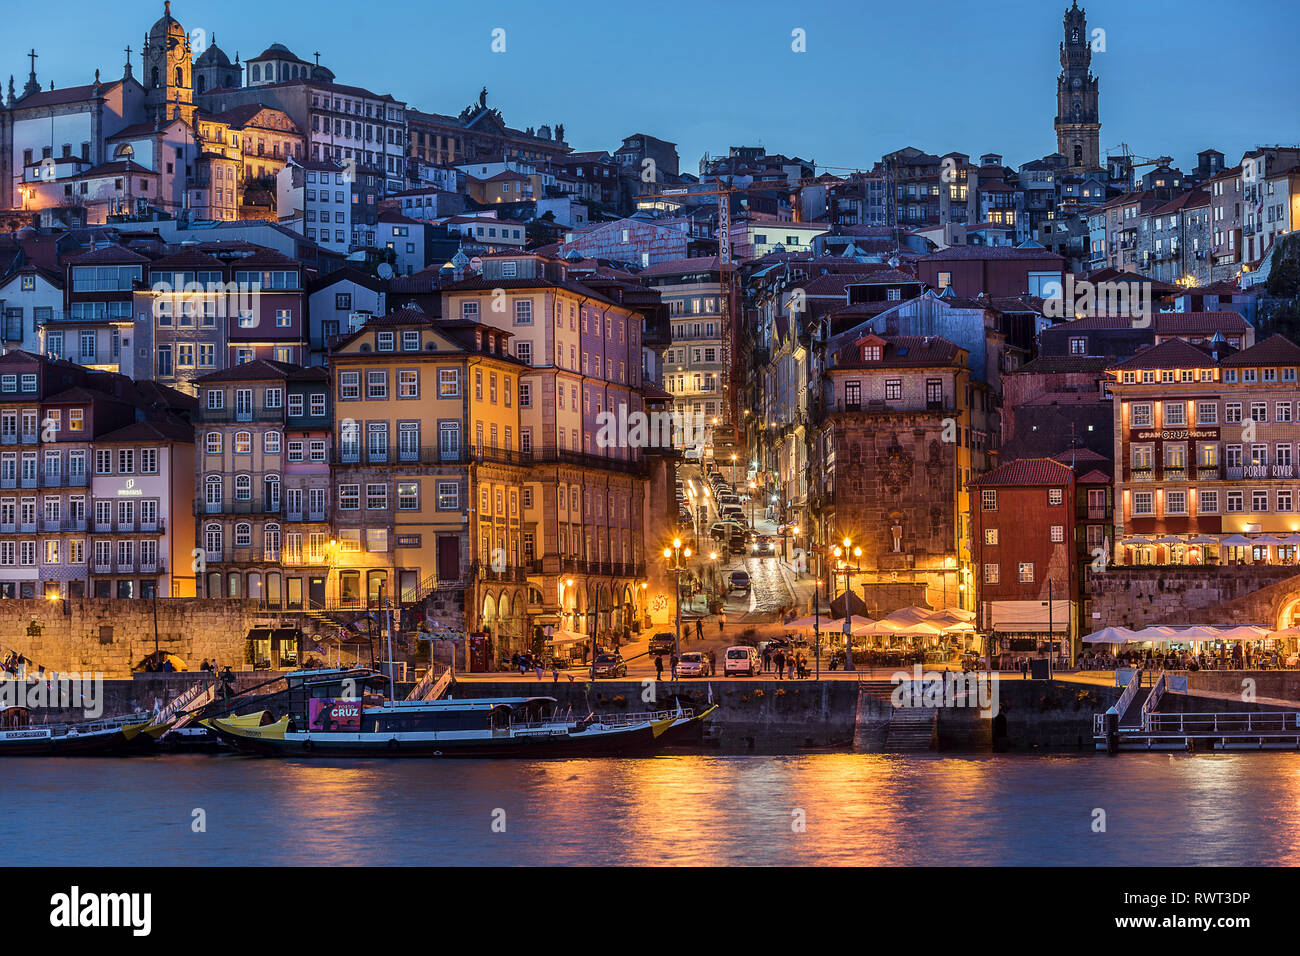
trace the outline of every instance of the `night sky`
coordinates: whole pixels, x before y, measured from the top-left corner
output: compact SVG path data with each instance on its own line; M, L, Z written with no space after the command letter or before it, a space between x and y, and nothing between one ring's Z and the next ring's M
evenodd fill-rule
M374 4L249 0L202 4L178 0L172 12L188 30L203 29L231 56L248 57L279 41L308 61L315 50L343 83L391 93L419 110L456 114L487 85L491 104L516 128L562 123L574 149L613 149L630 133L645 132L677 143L683 171L696 172L702 153L724 154L730 145L757 145L814 160L828 172L869 166L885 152L911 144L931 152L999 153L1014 166L1055 150L1052 122L1064 0L1005 0L884 3L873 0L630 2L503 0L469 4L427 0L394 0ZM1139 156L1171 155L1186 169L1200 148L1218 147L1233 165L1246 147L1300 142L1293 43L1300 32L1300 5L1290 0L1255 0L1248 16L1220 0L1095 0L1086 4L1089 30L1104 28L1106 51L1092 57L1100 83L1102 156L1125 142ZM20 92L29 68L24 53L34 45L42 88L89 83L97 66L105 78L120 76L126 44L137 50L163 3L63 0L56 18L34 17L15 6L0 42L0 76L12 72ZM505 53L491 52L493 29L505 29ZM805 30L807 52L792 52L793 30Z

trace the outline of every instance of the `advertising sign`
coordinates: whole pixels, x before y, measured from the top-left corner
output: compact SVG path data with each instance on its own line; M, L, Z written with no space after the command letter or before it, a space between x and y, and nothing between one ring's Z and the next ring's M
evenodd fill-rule
M315 731L360 731L362 705L360 700L355 698L315 698L310 701L309 710L309 729Z

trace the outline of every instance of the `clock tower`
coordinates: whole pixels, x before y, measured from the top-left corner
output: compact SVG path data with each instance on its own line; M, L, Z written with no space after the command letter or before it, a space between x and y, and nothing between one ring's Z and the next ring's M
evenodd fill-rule
M1072 6L1064 14L1064 40L1060 47L1061 74L1058 78L1058 107L1055 122L1058 152L1065 156L1070 173L1079 173L1100 168L1098 82L1090 70L1092 49L1087 29L1085 11L1077 7L1077 0L1073 0Z
M192 127L195 113L192 84L192 62L190 38L181 24L170 15L170 0L164 4L164 14L152 27L146 37L142 52L144 69L141 79L146 91L146 110L150 119L163 123L179 117Z

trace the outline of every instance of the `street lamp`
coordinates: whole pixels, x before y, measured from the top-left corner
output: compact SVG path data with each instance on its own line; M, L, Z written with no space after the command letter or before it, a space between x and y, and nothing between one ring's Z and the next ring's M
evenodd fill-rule
M732 468L731 483L734 489L736 481L736 477L737 453L732 453L731 458Z
M850 604L848 598L851 592L851 574L860 569L861 547L852 545L851 538L845 537L841 545L834 546L832 553L836 560L837 568L845 573L844 637L846 658L845 670L855 670L852 656ZM832 594L834 569L832 573Z
M675 622L674 639L675 656L680 660L681 601L681 576L684 571L688 570L684 562L689 560L692 553L689 546L684 547L680 538L674 538L671 546L664 549L663 555L668 564L667 570L675 572L676 580Z
M757 486L754 481L750 481L747 486L749 491L750 507L750 524L751 530L754 529L754 502L757 491Z

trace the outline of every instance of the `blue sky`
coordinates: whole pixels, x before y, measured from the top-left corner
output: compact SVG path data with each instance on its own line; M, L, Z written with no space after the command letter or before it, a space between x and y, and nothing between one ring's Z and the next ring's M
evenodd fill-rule
M723 154L730 145L755 145L808 158L829 169L867 167L883 153L909 144L934 152L1001 153L1012 166L1054 150L1055 77L1065 0L928 0L909 4L874 0L589 2L397 0L364 4L292 0L229 0L214 4L177 0L172 11L188 30L205 29L229 53L248 57L278 40L308 60L316 49L341 81L392 94L420 109L455 114L485 87L512 127L565 124L567 141L577 149L614 149L625 135L642 131L677 143L684 171L695 172L702 153ZM1094 54L1093 68L1100 80L1103 155L1125 141L1138 155L1170 154L1187 169L1199 149L1214 146L1235 162L1250 145L1300 142L1293 42L1300 33L1300 5L1290 0L1255 0L1247 17L1221 0L1092 0L1086 4L1089 29L1105 29L1106 52ZM13 9L0 42L0 59L21 89L29 66L24 53L35 45L42 87L90 82L97 66L105 77L119 75L127 43L135 50L163 7L160 1L63 0L57 18L28 17ZM505 29L506 52L491 52L493 29ZM792 52L792 30L805 30L807 51Z

